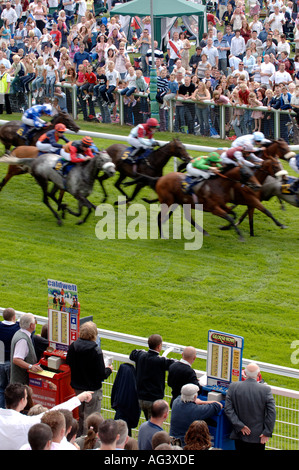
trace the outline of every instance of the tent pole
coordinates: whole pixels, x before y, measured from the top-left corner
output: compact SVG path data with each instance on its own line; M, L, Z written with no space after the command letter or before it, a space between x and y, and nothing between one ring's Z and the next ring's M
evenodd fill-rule
M151 36L152 62L150 70L150 98L151 112L151 116L159 120L159 107L158 103L156 99L157 91L157 73L155 61L154 35L155 35L154 25L153 4L153 0L150 0L151 22Z

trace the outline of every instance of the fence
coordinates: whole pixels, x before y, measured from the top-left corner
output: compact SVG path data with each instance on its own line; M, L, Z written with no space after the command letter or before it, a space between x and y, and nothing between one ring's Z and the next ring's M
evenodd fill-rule
M270 108L263 106L249 108L245 105L236 105L228 104L218 105L212 100L198 102L190 99L171 99L169 103L169 110L160 109L160 130L172 132L179 132L203 135L197 112L198 105L204 106L208 110L205 124L211 136L225 139L229 134L229 130L233 130L237 136L251 132L253 119L248 115L257 110L269 116L271 120L262 120L263 130L266 136L276 139L283 137L287 142L291 141L295 144L299 143L299 132L295 120L290 118L296 115L293 111ZM108 123L112 122L110 111L100 100L93 101L91 97L85 101L77 93L77 86L66 83L59 83L55 85L65 89L67 96L67 108L76 120L78 116L78 112L82 112L84 119L88 120L90 116L97 117L103 122ZM115 95L119 106L113 112L115 117L114 121L121 125L128 124L133 126L146 121L150 114L150 105L148 101L149 93L134 93L138 104L134 107L126 105L124 101L125 97L116 91ZM248 125L241 122L238 128L232 125L234 110L239 110L247 116L246 121L250 121ZM28 93L28 106L32 106L32 92ZM241 115L240 121L244 120Z
M273 450L299 450L299 392L297 391L272 386L271 388L276 402L276 409L277 417L273 436L267 444L267 448ZM110 397L113 384L115 378L119 367L121 363L127 362L131 363L128 355L110 351L103 349L103 353L113 359L113 364L114 368L113 372L103 385L103 391L102 412L105 418L113 418L115 412L111 407ZM128 345L129 344L133 345L132 349L136 347L147 348L147 338L125 334L99 328L98 331L103 345L103 339ZM278 376L284 376L299 380L299 370L266 363L259 362L259 366L262 372L274 374ZM167 342L163 342L162 350L164 356L174 357L182 353L185 346ZM196 354L198 359L207 360L207 351L200 349L196 349ZM39 316L35 315L38 324L41 325L48 323L47 317ZM170 403L171 393L166 380L165 393L165 399ZM133 437L137 437L139 426L145 419L141 416L138 427L132 432ZM205 371L201 370L196 370L197 376L204 381ZM171 412L165 425L165 430L169 430ZM248 359L243 358L243 367L251 361ZM16 311L18 319L24 312ZM0 307L0 316L4 309Z

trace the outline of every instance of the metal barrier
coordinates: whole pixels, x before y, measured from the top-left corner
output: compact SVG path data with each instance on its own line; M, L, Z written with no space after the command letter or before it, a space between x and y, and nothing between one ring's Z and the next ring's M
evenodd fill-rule
M299 392L295 390L291 390L274 386L270 386L276 402L276 410L277 414L275 427L273 436L267 444L267 449L280 450L299 450ZM102 349L103 353L108 356L112 357L114 369L112 374L103 384L103 390L102 413L105 418L113 418L115 412L112 408L110 399L113 383L120 365L125 362L132 363L129 359L128 355ZM102 340L106 340L129 344L139 347L148 348L147 338L126 334L98 328L98 332ZM261 371L276 375L299 379L299 370L262 362L258 362ZM162 349L164 356L171 356L173 354L181 354L185 346L163 341ZM196 348L196 354L197 358L207 360L207 351L205 350ZM49 318L42 316L34 315L39 325L47 324ZM171 395L171 391L167 384L166 379L165 392L165 399L170 403ZM132 431L132 436L137 437L140 424L145 420L142 414L137 428ZM202 370L195 370L199 380L204 380L206 372ZM165 430L169 430L171 411L165 425ZM244 366L252 361L251 360L243 358L242 365ZM16 311L16 315L18 319L26 312ZM0 315L2 315L4 308L0 308Z

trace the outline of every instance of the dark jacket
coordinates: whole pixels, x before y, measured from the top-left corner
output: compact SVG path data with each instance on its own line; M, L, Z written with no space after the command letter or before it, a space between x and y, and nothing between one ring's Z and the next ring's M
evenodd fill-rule
M113 384L111 395L111 406L116 412L115 419L122 419L126 421L129 429L137 427L141 412L139 405L136 384L136 374L134 366L132 364L124 363L120 365L120 366Z
M80 338L72 343L69 347L66 359L66 363L70 366L71 372L71 387L78 390L88 390L93 391L101 389L102 383L112 372L110 368L105 367L103 355L102 351L95 341L84 340Z
M168 376L168 384L172 390L172 394L171 407L173 401L176 397L180 395L182 386L189 383L194 384L198 386L200 391L201 388L198 381L196 374L194 370L191 366L180 361L176 361L169 367Z
M156 351L149 349L148 353L143 350L133 350L130 355L130 359L136 363L136 379L138 398L143 400L154 401L159 399L163 399L165 386L165 373L174 361L162 356Z

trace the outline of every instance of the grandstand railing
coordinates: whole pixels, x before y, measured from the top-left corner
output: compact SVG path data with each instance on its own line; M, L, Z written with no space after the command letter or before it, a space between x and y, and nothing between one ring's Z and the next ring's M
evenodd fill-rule
M277 417L273 436L267 444L267 449L278 450L299 450L299 391L272 386L271 387L275 400ZM104 355L113 358L113 372L103 385L103 390L102 413L106 418L114 416L115 412L112 408L110 399L113 383L121 363L132 363L128 355L103 349ZM147 338L112 331L104 329L98 328L98 333L102 341L106 340L118 342L124 344L130 344L136 347L148 348ZM299 370L257 361L262 372L269 373L294 379L299 379ZM181 354L185 346L173 343L163 341L162 349L164 357L173 354ZM196 348L196 355L198 359L207 360L207 354L206 350ZM48 318L43 316L34 315L39 325L43 325L48 323ZM170 403L171 395L171 391L167 384L166 379L165 394L165 399ZM137 437L139 426L145 420L142 414L137 428L132 431L133 437ZM206 372L202 370L195 370L199 379L204 381ZM165 425L165 429L169 430L171 411ZM252 360L243 358L242 365L244 366ZM16 311L17 319L25 312ZM0 316L5 308L0 308Z
M251 107L250 108L246 105L237 105L227 104L217 105L213 100L197 101L189 99L184 100L175 98L177 99L170 100L170 103L168 117L168 131L173 133L174 129L176 102L178 101L184 105L193 104L193 105L200 104L212 108L210 107L216 108L219 115L219 137L224 140L227 134L225 127L229 123L226 118L226 110L240 109L254 111L260 111L273 114L273 136L275 140L281 137L281 132L280 121L281 115L295 116L297 114L294 111L269 108L265 106ZM71 94L72 108L72 114L75 120L78 116L77 86L66 83L57 82L55 86L59 86L64 89L68 89ZM124 110L124 97L117 91L116 90L118 97L119 125L125 125ZM135 98L145 98L149 97L149 93L134 93ZM28 106L32 106L32 94L30 90L28 94ZM97 102L94 102L93 107L98 107Z

